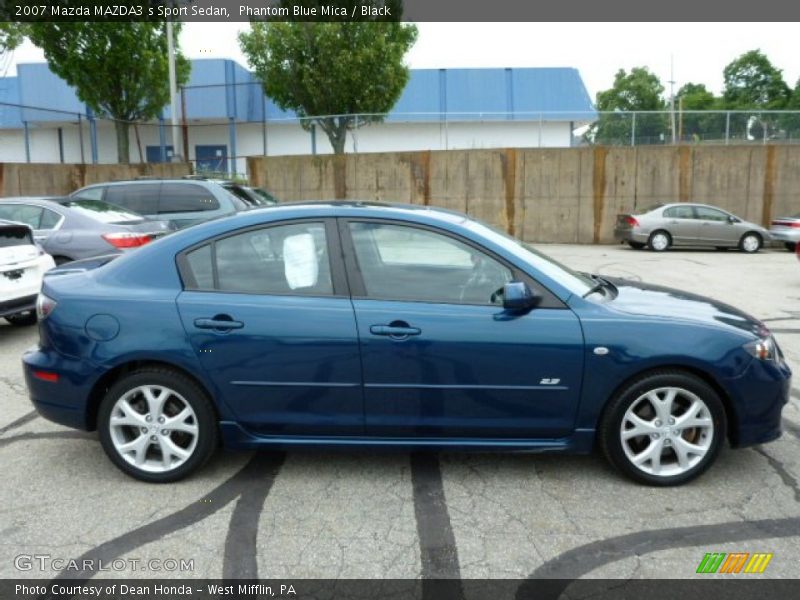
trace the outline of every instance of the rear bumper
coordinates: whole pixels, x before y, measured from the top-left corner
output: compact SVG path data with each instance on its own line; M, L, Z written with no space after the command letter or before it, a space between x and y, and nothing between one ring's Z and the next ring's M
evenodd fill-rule
M91 429L88 411L88 401L91 390L100 374L87 362L67 358L53 351L46 352L36 347L25 352L22 359L24 376L31 401L38 413L49 420L68 427L84 430ZM58 381L54 382L43 380L33 375L34 370L58 374Z
M631 241L639 243L646 243L648 240L648 235L636 229L628 228L623 229L621 228L615 228L614 233L614 238L619 241L625 242L629 242Z
M35 310L37 294L34 294L0 302L0 317L10 316L24 312Z
M800 242L800 228L795 229L770 229L769 233L772 240L776 241L794 243Z

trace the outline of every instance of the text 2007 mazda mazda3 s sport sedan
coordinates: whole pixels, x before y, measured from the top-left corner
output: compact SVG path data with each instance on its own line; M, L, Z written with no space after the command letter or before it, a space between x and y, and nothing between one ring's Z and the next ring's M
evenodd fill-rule
M300 446L590 452L597 444L617 468L637 481L659 485L679 484L694 478L711 464L726 439L734 446L759 444L779 437L781 411L788 398L791 374L773 337L762 323L726 304L677 290L574 272L515 240L461 214L428 208L351 203L308 203L256 210L193 227L103 265L75 263L46 277L38 303L40 342L22 359L31 398L41 414L63 425L98 431L106 453L121 470L144 481L175 481L203 465L221 441L230 448L268 448Z

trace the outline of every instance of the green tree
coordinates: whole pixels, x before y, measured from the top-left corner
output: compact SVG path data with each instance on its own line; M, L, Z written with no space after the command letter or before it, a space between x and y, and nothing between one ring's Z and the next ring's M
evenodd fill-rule
M75 88L78 97L99 115L114 118L117 137L118 162L129 164L129 122L156 118L169 102L168 63L166 24L151 22L37 22L29 24L29 36L33 43L42 48L51 70ZM179 85L188 81L190 63L176 50L176 77ZM176 40L180 29L180 23L175 23Z
M782 117L780 124L788 137L794 140L800 139L800 80L799 78L792 93L785 106L786 110L791 111L796 111L792 114L788 114Z
M666 114L637 114L635 118L635 132L633 131L634 119L631 111L664 111L666 107L663 97L664 88L658 77L645 67L635 67L628 74L623 68L616 72L613 85L610 89L598 92L596 99L596 107L601 114L589 133L589 137L597 143L608 144L630 144L632 132L639 139L649 140L660 139L666 129Z
M399 2L383 2L379 0L350 0L349 5L378 7L385 5L392 8L391 20L379 18L357 22L252 22L251 32L242 32L239 37L241 47L268 95L284 110L292 110L300 117L302 126L307 130L315 123L325 132L336 154L344 153L347 133L358 126L383 120L381 113L389 112L399 98L408 81L409 71L402 59L417 39L416 26L399 23L401 7ZM322 7L326 1L307 1L305 5ZM347 14L353 14L350 6Z
M679 132L684 139L688 136L709 139L718 139L724 136L726 118L724 113L710 111L722 111L722 101L706 88L704 84L687 83L680 88L676 95L676 109L681 108L677 127Z
M781 69L776 68L760 50L752 50L738 57L723 69L724 89L723 96L725 108L730 110L745 111L753 110L755 112L731 115L731 128L745 135L749 132L752 137L760 137L764 132L763 127L770 128L777 125L777 119L768 115L757 114L756 110L779 110L784 108L790 97L790 90L783 78Z
M25 36L25 25L19 23L3 21L0 21L0 54L14 49L21 44Z

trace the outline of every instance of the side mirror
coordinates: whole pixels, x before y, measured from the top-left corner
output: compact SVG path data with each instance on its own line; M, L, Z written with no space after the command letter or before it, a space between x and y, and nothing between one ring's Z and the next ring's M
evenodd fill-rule
M730 215L728 217L728 222L731 224L739 223L741 221L737 217Z
M519 311L527 310L533 308L538 302L540 298L530 288L525 282L513 281L506 284L503 289L503 308L508 310Z

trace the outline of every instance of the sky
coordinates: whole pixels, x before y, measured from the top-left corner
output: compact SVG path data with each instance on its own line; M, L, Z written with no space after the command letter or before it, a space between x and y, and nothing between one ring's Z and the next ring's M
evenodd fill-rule
M783 73L788 84L793 88L800 77L800 28L797 23L418 23L419 39L406 58L410 68L531 67L574 67L578 69L593 100L597 92L609 88L618 69L645 66L658 75L669 94L669 80L675 80L675 91L686 82L703 83L714 93L721 93L723 85L722 73L724 66L746 51L760 48ZM248 66L237 42L237 32L250 26L246 23L185 23L179 44L188 58L230 58ZM8 76L14 74L16 63L45 61L42 52L26 41L0 68L6 67Z

